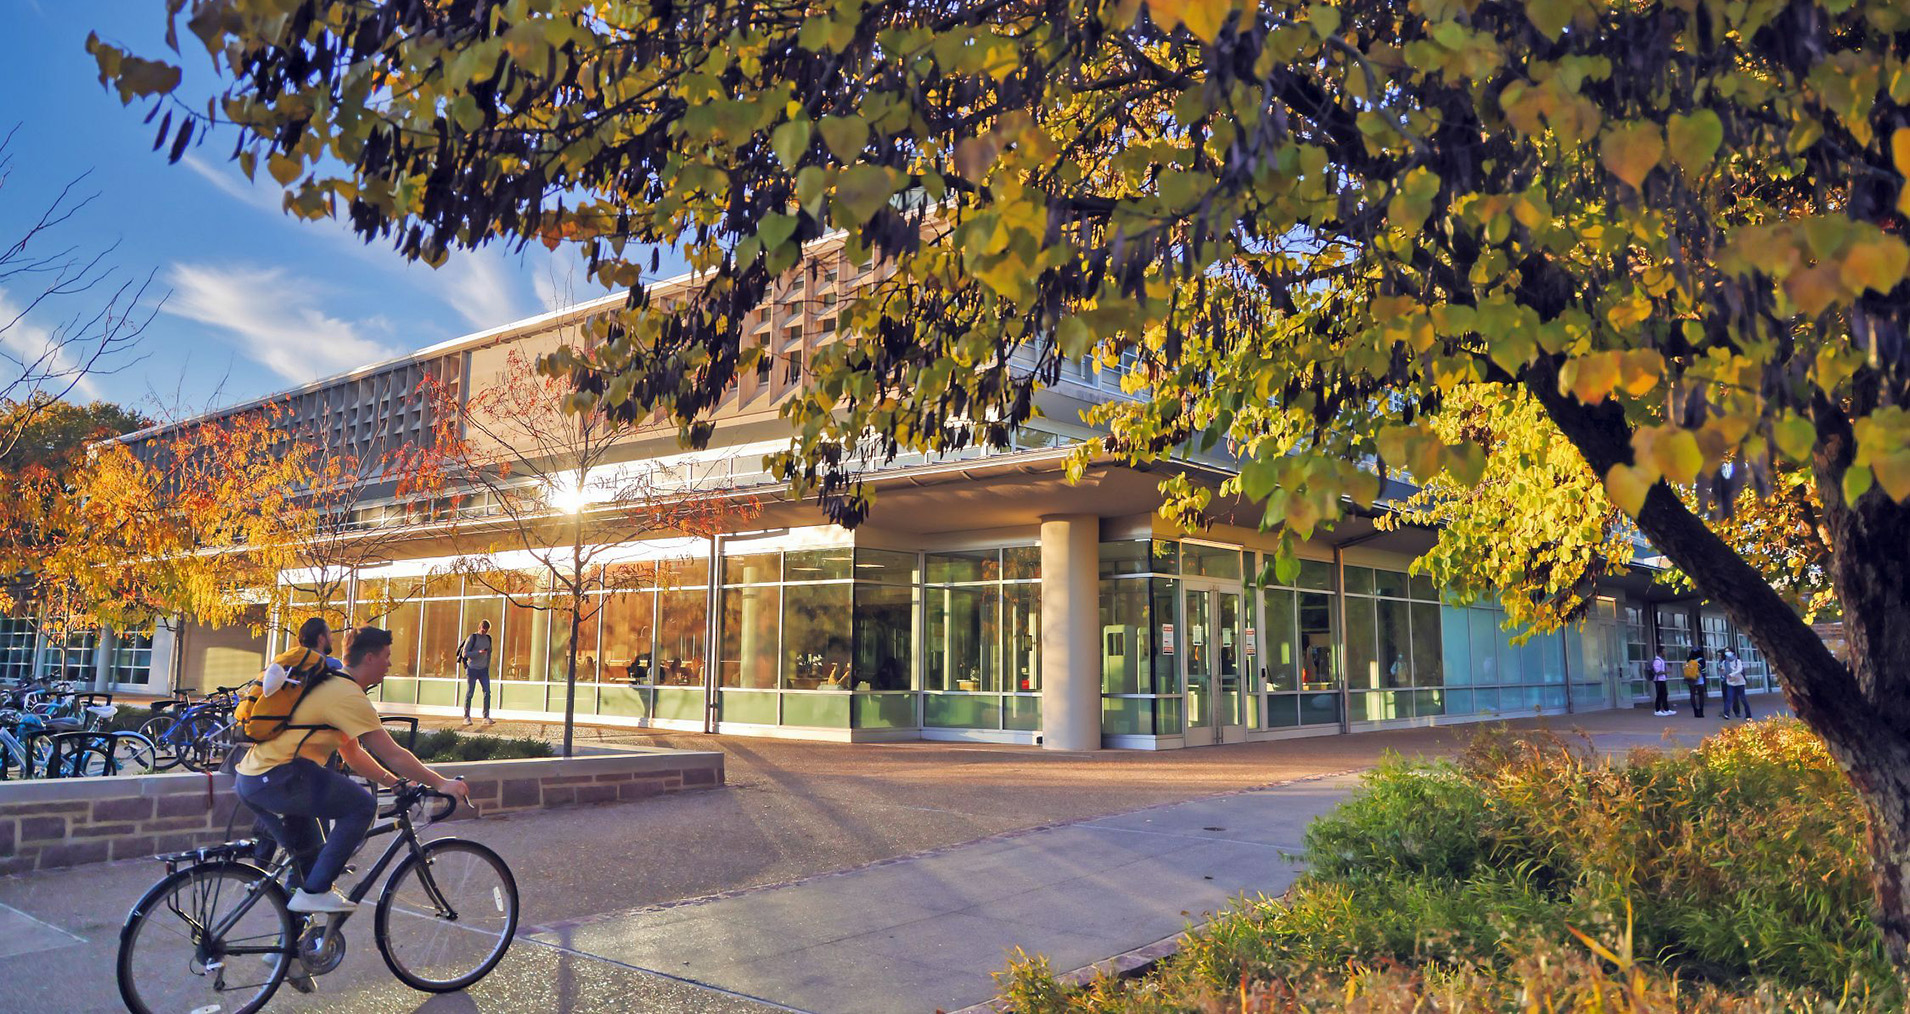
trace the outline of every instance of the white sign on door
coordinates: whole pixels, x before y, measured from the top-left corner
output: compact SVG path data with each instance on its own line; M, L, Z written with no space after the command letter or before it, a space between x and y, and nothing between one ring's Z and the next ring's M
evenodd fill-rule
M1165 622L1162 626L1162 654L1172 655L1175 650L1175 629L1173 624Z
M1244 651L1249 654L1256 654L1256 630L1252 627L1246 627L1243 633L1243 643Z

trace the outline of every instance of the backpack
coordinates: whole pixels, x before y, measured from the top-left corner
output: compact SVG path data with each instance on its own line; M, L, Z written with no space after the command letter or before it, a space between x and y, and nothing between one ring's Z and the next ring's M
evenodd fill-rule
M1704 681L1702 665L1696 658L1686 660L1683 673L1685 681L1696 684Z
M293 712L306 693L331 675L325 656L309 648L299 647L283 653L272 663L287 673L282 683L267 692L266 679L256 681L248 686L234 713L234 727L242 740L253 743L267 742L293 727L291 720Z

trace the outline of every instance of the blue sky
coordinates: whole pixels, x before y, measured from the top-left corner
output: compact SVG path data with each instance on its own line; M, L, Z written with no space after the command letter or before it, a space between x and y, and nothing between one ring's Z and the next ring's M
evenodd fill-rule
M142 123L149 106L125 106L97 81L97 68L83 46L90 30L146 56L173 58L163 45L164 0L9 0L0 37L0 93L12 98L0 112L0 130L15 125L12 172L0 189L0 243L10 243L68 181L91 170L83 189L98 196L46 244L94 249L118 242L111 259L122 276L154 276L153 293L166 299L135 352L118 372L88 378L77 395L106 398L162 416L240 401L599 294L571 254L534 248L518 256L498 247L456 255L439 270L405 261L381 245L365 246L341 222L301 222L279 212L280 191L262 171L256 187L229 161L231 134L195 144L176 166L151 149L154 127ZM221 86L204 52L181 26L185 94L200 99ZM11 342L30 344L80 307L70 304L64 313L36 313L6 335ZM1 319L9 319L30 296L25 285L0 283Z

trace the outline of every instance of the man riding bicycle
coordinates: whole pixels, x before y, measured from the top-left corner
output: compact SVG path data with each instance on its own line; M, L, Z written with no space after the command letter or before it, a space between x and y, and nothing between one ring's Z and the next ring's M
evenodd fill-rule
M236 792L295 858L301 884L286 907L300 913L340 913L354 910L355 904L333 889L333 883L363 841L376 815L374 795L326 765L335 751L354 772L386 788L405 779L468 802L468 786L438 774L393 740L365 693L383 681L390 667L392 636L388 630L367 626L348 632L344 671L321 665L290 711L279 733L255 745L236 765ZM329 823L329 832L321 832L320 821Z

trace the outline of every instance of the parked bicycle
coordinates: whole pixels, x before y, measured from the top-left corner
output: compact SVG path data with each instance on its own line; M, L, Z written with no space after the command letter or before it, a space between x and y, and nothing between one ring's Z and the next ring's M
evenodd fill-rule
M110 694L76 691L71 684L25 681L0 691L0 779L42 777L78 777L150 772L157 768L157 753L150 739L136 732L105 728L117 711Z
M116 974L122 999L133 1014L200 1012L247 1014L260 1010L290 977L295 989L310 990L310 978L335 970L345 955L344 925L352 913L304 916L287 909L293 858L283 850L268 869L255 863L256 840L241 840L160 857L169 872L134 905L121 932ZM390 845L347 897L360 903L396 861L374 909L374 939L388 967L404 983L425 992L449 992L468 987L486 976L506 954L520 915L513 873L495 851L459 837L421 841L411 814L432 802L428 824L448 817L458 800L412 783L401 783L368 837L396 834Z
M154 744L156 769L162 771L178 765L200 772L217 770L238 741L233 721L234 712L244 687L217 687L196 703L183 693L154 705L154 715L141 725L139 732Z

